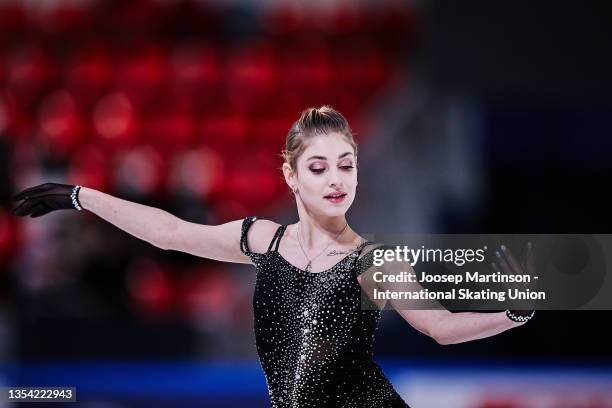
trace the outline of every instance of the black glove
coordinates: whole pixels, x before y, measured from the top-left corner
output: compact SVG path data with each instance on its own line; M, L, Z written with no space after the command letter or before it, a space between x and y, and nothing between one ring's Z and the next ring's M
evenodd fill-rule
M55 210L66 209L82 209L78 197L80 186L52 183L47 183L36 186L23 190L12 198L17 201L24 200L20 205L12 210L13 215L24 216L30 215L32 218L41 216Z

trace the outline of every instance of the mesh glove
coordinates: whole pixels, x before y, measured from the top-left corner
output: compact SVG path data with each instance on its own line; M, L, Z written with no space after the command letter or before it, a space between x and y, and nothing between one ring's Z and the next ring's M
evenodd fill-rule
M47 183L36 186L23 190L12 198L17 201L24 200L17 207L12 210L13 214L19 216L26 216L30 215L32 218L41 216L53 211L63 209L74 209L81 210L82 208L78 199L78 194L81 186L52 183Z
M499 264L500 270L495 262L492 263L493 269L497 272L499 272L509 276L514 275L520 275L527 274L531 276L530 283L526 284L527 289L534 290L538 286L534 278L535 274L534 257L532 245L529 241L527 245L526 259L524 263L521 265L508 248L503 245L501 247L501 251L496 251L497 260ZM516 310L514 309L506 310L507 317L516 322L525 322L529 320L534 316L535 310L535 304L534 307L526 310ZM511 287L506 285L508 291Z

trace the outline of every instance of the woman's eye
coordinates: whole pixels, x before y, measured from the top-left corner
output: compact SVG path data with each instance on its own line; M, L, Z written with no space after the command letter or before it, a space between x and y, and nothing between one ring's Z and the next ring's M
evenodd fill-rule
M310 168L310 172L311 171L316 174L320 174L324 172L327 169L323 168ZM350 171L350 170L355 167L351 165L343 165L345 166L340 166L341 169L346 171Z

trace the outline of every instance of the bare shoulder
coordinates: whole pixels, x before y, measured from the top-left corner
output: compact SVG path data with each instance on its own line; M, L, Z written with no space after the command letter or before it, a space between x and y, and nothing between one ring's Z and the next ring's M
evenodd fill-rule
M270 243L281 224L267 219L259 218L250 227L247 234L247 243L251 252L260 253L266 252Z

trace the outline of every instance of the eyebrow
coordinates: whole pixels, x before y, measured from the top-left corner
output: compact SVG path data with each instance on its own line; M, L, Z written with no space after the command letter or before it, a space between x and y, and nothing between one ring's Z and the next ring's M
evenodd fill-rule
M317 159L322 160L326 160L328 159L324 156L312 156L307 159L308 160ZM348 151L338 156L338 159L340 159L352 154L352 152Z

